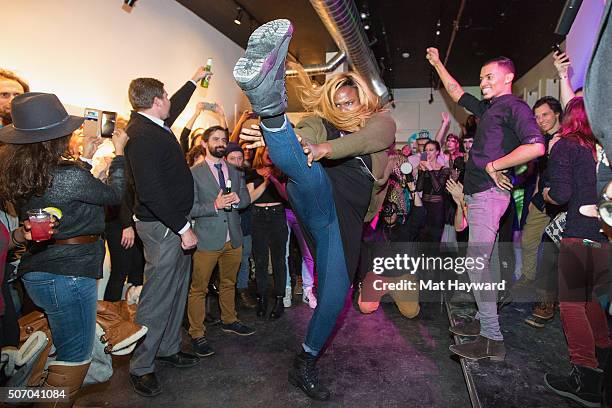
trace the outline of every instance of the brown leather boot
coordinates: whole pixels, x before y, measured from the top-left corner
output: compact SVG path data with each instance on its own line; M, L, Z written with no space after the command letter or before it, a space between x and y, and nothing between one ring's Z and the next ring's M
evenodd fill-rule
M136 314L137 310L137 304L130 304L126 301L120 301L115 303L119 303L120 307L120 314L124 320L126 320L132 323L135 323Z
M472 318L453 319L455 320L453 326L449 327L449 331L457 335L462 336L469 336L474 337L479 336L480 332L480 321L476 319Z
M504 361L506 353L504 343L503 341L497 341L486 338L480 335L475 341L467 343L452 345L449 348L452 352L464 358L477 360L480 359L488 358L493 361Z
M105 352L110 353L125 348L139 340L143 336L145 335L148 329L144 326L129 321L123 314L121 302L116 302L98 301L97 306L96 321L100 326L104 332L100 339L102 343L108 343L105 347Z
M36 408L69 408L73 406L74 398L81 387L90 365L90 362L84 363L74 363L59 361L54 361L49 364L47 376L43 384L43 388L57 387L67 388L67 394L62 400L47 402L36 404Z
M247 308L252 309L256 308L257 306L257 302L251 297L247 291L248 290L241 290L239 293L239 298L242 305Z

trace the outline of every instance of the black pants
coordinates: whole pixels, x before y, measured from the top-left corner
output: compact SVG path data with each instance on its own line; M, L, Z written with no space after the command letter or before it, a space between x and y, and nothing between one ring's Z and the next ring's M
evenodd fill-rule
M104 296L104 300L113 302L121 300L122 292L126 277L128 277L128 282L137 286L143 284L144 261L142 242L137 235L134 244L131 248L126 249L121 246L121 239L123 229L118 221L114 220L106 223L105 236L109 250L111 262L111 270Z
M272 258L272 266L274 278L274 296L284 296L286 283L286 265L285 261L288 232L284 206L280 205L267 207L252 206L252 248L255 264L257 287L257 293L261 296L266 296L268 283L268 271L269 251Z
M444 231L445 215L445 206L444 201L435 202L423 201L423 205L427 212L427 223L421 231L421 242L440 243Z

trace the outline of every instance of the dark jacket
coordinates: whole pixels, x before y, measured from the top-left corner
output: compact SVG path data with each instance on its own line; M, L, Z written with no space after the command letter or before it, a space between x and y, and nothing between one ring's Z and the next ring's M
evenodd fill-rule
M193 202L193 179L184 157L183 152L174 134L158 125L144 116L136 112L132 112L126 131L130 139L126 147L126 154L129 176L135 187L134 215L141 221L160 221L177 234L186 224ZM170 114L165 125L170 126L184 109L195 89L193 82L188 82L170 98L171 104Z
M20 218L25 220L27 210L36 208L55 207L59 208L63 214L53 238L64 239L84 235L103 234L105 227L104 205L116 205L120 203L124 186L124 156L116 156L111 163L107 184L93 177L89 171L79 165L72 162L62 164L57 168L50 188L40 197L33 196L27 204L20 209ZM102 264L105 252L104 241L101 239L94 243L71 245L54 245L53 240L31 244L21 259L19 266L19 276L34 270L62 275L98 278L102 277Z
M596 164L591 150L575 141L562 137L551 149L549 161L549 184L550 188L549 197L561 205L568 203L566 227L563 233L563 237L587 238L594 241L605 242L605 236L599 232L599 226L596 218L587 217L579 213L579 208L584 205L596 204L598 199L596 188Z

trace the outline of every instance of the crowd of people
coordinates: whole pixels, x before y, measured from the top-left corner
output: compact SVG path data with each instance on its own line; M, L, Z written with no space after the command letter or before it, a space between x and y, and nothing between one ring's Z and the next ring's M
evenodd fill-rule
M170 98L163 83L150 77L132 80L127 93L133 110L129 118L119 118L109 143L82 133L83 118L69 115L56 95L30 91L27 82L7 70L0 70L0 283L0 328L2 355L0 378L6 384L22 369L22 385L66 388L73 399L95 365L91 358L100 340L109 354L132 353L129 369L132 387L141 396L154 397L163 391L156 373L158 363L187 369L215 352L205 333L217 319L211 297L217 298L220 329L230 335L249 336L257 333L238 316L252 308L259 319L278 320L297 294L314 311L305 338L290 368L288 381L316 400L329 400L331 392L319 381L315 365L329 341L352 285L356 308L366 315L378 309L382 293L376 289L371 260L372 243L426 243L431 255L455 247L455 256L489 259L481 270L467 268L470 283L507 282L507 290L475 290L466 301L476 303L476 316L454 319L449 331L475 340L451 346L452 352L466 359L503 361L507 353L498 318L505 305L530 292L534 306L525 323L536 329L551 323L558 305L573 369L570 373L546 372L545 383L552 391L588 406L600 403L602 375L595 351L612 348L605 311L597 297L608 293L608 240L598 221L583 209L600 201L597 171L610 164L589 125L582 96L572 90L567 73L570 62L566 54L554 54L554 64L561 79L561 100L545 95L531 107L511 92L516 73L512 61L503 57L484 62L480 74L482 101L465 92L443 65L435 48L427 48L427 58L453 101L471 112L459 134L449 133L451 115L442 111L440 128L432 140L425 134L397 150L395 124L388 110L359 74L350 72L333 75L321 86L302 73L298 89L304 109L312 114L295 125L286 117L285 58L294 27L286 20L274 20L253 33L268 40L251 44L234 69L234 76L253 106L229 130L222 105L201 101L178 137L170 129L193 95L199 81L213 74L202 67ZM419 289L391 291L391 297L405 318L419 318ZM27 327L45 332L44 351L26 359L20 352L32 333ZM44 240L33 237L35 210L47 214ZM218 117L218 126L192 129L205 110ZM521 230L521 266L515 269L514 230ZM180 349L184 330L191 340L191 353ZM525 189L523 202L517 204L511 191L518 187ZM103 279L103 261L109 253L110 275ZM386 280L419 279L404 275Z

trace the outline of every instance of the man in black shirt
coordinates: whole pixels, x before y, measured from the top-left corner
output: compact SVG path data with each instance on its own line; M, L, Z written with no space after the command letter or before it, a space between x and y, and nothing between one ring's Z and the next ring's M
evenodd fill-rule
M529 161L545 154L544 141L529 105L512 94L512 83L515 74L514 65L509 59L502 57L486 62L480 71L480 86L483 96L482 101L466 93L446 69L440 60L438 50L434 48L428 48L426 57L438 73L448 93L453 100L476 115L480 120L466 167L464 186L465 199L468 205L469 244L467 258L484 258L484 268L468 270L471 283L491 284L493 280L488 265L499 227L499 222L509 203L512 184L501 172ZM475 290L474 294L478 308L476 319L460 327L452 327L451 331L459 335L477 336L476 341L450 347L451 351L463 357L473 359L488 358L499 361L505 359L505 350L497 313L497 291L493 284L493 290Z
M135 350L130 363L130 379L136 393L145 396L154 396L162 392L155 373L156 361L169 364L179 368L193 366L199 361L198 357L180 351L180 332L189 286L191 256L183 251L197 246L197 238L191 227L189 216L194 197L193 179L180 146L170 127L185 107L196 88L196 82L210 74L201 66L192 78L169 99L163 83L153 78L139 78L132 81L129 88L129 97L133 110L126 131L130 139L126 148L126 158L135 189L134 216L136 220L136 230L143 243L145 256L144 283L137 310L136 321L149 328L147 335Z

